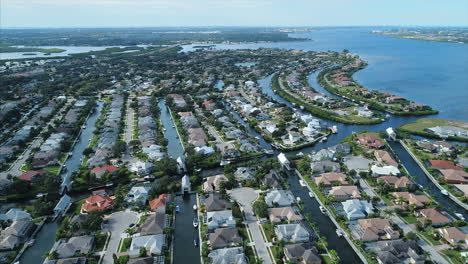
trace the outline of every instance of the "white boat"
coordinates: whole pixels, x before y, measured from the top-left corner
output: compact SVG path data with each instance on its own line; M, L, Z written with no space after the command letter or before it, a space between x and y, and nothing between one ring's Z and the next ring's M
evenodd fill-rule
M299 181L299 182L302 187L306 187L306 185L305 180L304 182L301 178Z
M260 137L259 136L255 136L255 139L260 140Z
M178 205L176 205L175 210L176 212L180 212L180 206Z
M71 156L73 155L73 152L69 152L68 155Z
M193 210L197 211L196 210L198 209L197 205L194 204L193 206Z
M342 237L343 235L343 234L340 229L336 229L336 235L337 233L338 237Z
M166 131L166 128L163 128L163 131Z
M299 202L301 202L301 198L300 197L296 197L296 201Z
M465 221L465 219L463 215L459 213L455 213L455 214L460 220Z
M334 133L338 133L338 129L336 125L332 126L332 128L333 132L334 130Z
M273 155L274 153L274 151L272 150L265 150L265 153L269 155Z
M193 221L193 227L196 228L198 227L199 223L197 218L194 218Z
M446 196L450 195L449 194L447 190L441 190L441 193Z
M313 198L314 196L315 195L311 192L307 193L309 194L309 197Z
M323 206L319 206L320 211L324 214L326 214L326 210Z
M300 152L295 155L297 156L304 156L304 153L302 152Z

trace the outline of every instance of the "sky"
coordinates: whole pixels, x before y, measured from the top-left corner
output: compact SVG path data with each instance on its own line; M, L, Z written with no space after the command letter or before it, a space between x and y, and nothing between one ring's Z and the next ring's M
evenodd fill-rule
M0 28L15 27L141 27L164 26L344 26L380 25L405 26L468 26L468 0L51 0L50 0L0 0Z

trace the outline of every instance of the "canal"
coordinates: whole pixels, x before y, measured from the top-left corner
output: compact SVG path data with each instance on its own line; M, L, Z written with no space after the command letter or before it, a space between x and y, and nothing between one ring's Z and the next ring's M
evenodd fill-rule
M90 139L93 137L93 132L95 129L95 125L101 113L103 105L103 101L98 101L97 106L86 122L86 128L82 130L74 147L73 148L72 154L65 163L68 169L62 176L64 181L63 184L67 184L69 186L72 173L78 170L80 165L83 151L89 144ZM55 234L60 225L59 221L45 223L35 238L35 243L24 252L20 259L20 263L29 264L42 263L44 259L44 255L50 251L55 241ZM72 195L71 197L73 201L78 200L83 198L83 195Z
M193 220L196 216L193 205L197 204L196 194L194 193L187 195L177 195L174 203L180 207L180 212L176 214L173 245L173 263L178 264L192 263L196 264L200 263L200 249L194 246L194 240L198 238L198 229L193 227ZM179 139L175 124L168 110L165 99L159 99L158 106L160 110L160 116L162 124L165 129L164 136L168 141L168 155L176 160L179 156L184 160L184 147Z
M310 215L310 220L316 223L316 226L319 231L321 236L325 236L328 243L328 249L336 251L341 260L340 263L348 263L353 264L358 263L362 263L360 259L344 237L339 237L336 233L336 227L326 214L325 216L319 209L319 203L315 199L309 196L309 191L306 187L302 187L299 182L299 177L294 173L289 173L288 181L290 186L290 189L293 193L295 197L299 197L303 203L304 207L304 213Z
M389 141L389 143L393 150L407 170L410 175L413 176L416 183L424 187L431 195L434 200L442 205L443 208L453 213L459 213L463 215L468 220L468 215L465 209L461 207L456 203L446 196L441 193L439 189L426 175L423 171L406 150L399 142Z

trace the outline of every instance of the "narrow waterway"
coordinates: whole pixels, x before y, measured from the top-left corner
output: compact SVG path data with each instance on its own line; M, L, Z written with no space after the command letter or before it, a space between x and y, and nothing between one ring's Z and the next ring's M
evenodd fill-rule
M20 259L20 264L38 263L42 263L44 259L44 255L51 249L54 244L56 231L61 224L57 221L46 223L36 235L34 244L26 250ZM93 137L93 133L97 119L99 118L103 105L103 101L98 101L97 106L86 122L86 128L82 130L78 140L73 148L72 155L66 162L68 170L62 175L64 183L68 184L70 180L70 177L73 172L78 170L80 165L83 151L89 144L90 139ZM71 197L73 201L83 198L82 195L72 195Z
M196 194L192 194L183 196L178 194L174 203L180 207L180 212L176 214L174 234L174 242L173 263L178 264L192 263L196 264L200 263L200 253L199 248L194 246L194 240L198 238L198 229L193 227L193 220L196 216L192 206L196 204ZM160 99L158 103L161 121L165 129L164 134L165 137L168 141L168 147L167 147L169 156L175 159L179 157L184 158L184 149L178 137L174 122L166 105L165 99Z
M362 263L360 259L344 237L339 237L336 233L336 227L327 215L322 214L319 208L319 203L315 199L310 197L308 189L306 187L302 187L299 183L299 177L293 173L290 173L288 180L290 187L290 189L293 193L295 197L300 197L304 207L304 213L310 215L311 221L315 222L321 236L325 236L328 243L328 249L336 251L341 260L340 263L350 263L348 264Z
M193 205L196 204L196 194L184 195L180 195L176 197L176 203L180 208L180 212L176 214L174 237L174 247L173 262L176 264L185 264L187 263L200 264L200 252L199 247L194 245L194 240L199 240L198 228L194 228L192 224L196 214L193 209Z
M443 208L447 210L452 213L459 213L463 215L468 220L468 215L465 209L461 207L453 201L448 197L442 194L438 188L426 175L423 171L406 150L399 142L390 141L389 143L392 148L395 152L398 157L407 170L410 175L415 177L414 180L419 184L429 191L434 200L441 204Z
M104 103L105 102L98 100L96 109L90 115L88 119L85 123L85 128L81 130L81 133L78 138L73 148L72 155L68 157L67 161L65 163L64 167L66 170L62 170L62 177L63 181L62 186L71 186L71 174L79 169L82 162L83 155L82 154L84 150L88 147L92 138L95 127L96 122L100 116Z

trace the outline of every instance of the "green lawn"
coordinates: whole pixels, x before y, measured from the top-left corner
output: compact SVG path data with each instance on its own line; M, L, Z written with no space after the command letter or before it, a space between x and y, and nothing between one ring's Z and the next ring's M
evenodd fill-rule
M441 241L435 240L433 236L434 232L432 228L425 228L424 230L419 232L425 238L429 241L429 243L436 246L438 245L442 245Z
M56 175L58 175L60 168L60 166L52 166L54 167L50 167L44 168L44 170Z
M417 217L415 217L411 215L406 215L408 216L402 216L402 217L407 223L412 224L416 224L418 222L416 218Z
M466 263L466 260L461 256L460 252L452 250L447 249L445 250L440 251L447 256L453 263L458 264L462 264Z
M125 252L129 250L131 243L132 239L130 236L129 238L125 238L121 240L121 247L119 251L120 252Z
M80 214L81 208L83 204L84 204L86 199L83 199L75 201L72 205L73 209L73 212L76 214Z
M434 118L421 118L412 123L408 123L402 126L402 128L410 131L414 131L416 132L420 131L424 131L424 129L437 126L454 126L462 128L464 128L468 127L468 122L450 120Z
M274 225L271 223L266 223L268 224L263 224L262 226L266 237L269 242L272 242L273 237L275 236L274 231Z
M95 236L95 251L103 251L104 249L105 243L107 239L108 235L107 233L97 233Z

